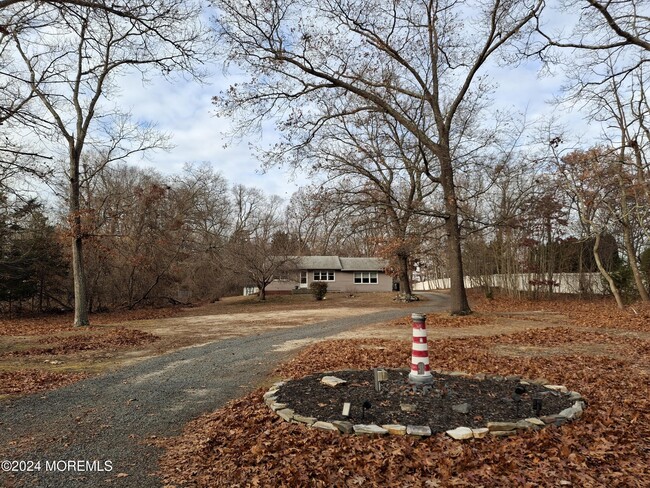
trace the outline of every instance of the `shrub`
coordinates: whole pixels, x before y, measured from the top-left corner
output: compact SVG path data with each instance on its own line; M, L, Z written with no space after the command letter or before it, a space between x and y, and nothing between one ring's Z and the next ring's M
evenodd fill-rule
M316 300L323 300L327 292L327 287L328 289L327 283L323 282L311 282L310 287L311 291Z

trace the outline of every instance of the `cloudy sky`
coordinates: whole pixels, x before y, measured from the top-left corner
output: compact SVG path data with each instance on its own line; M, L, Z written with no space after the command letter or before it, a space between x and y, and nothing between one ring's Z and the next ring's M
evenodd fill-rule
M231 182L260 187L266 192L287 198L301 185L307 182L304 176L292 174L288 169L278 168L263 172L254 153L249 146L250 140L230 141L226 136L230 126L228 119L215 117L210 98L233 81L222 75L220 69L215 69L216 74L211 77L208 84L202 85L195 82L180 82L172 84L161 79L154 79L143 85L139 75L128 76L124 81L120 101L124 108L129 108L136 119L154 122L159 130L171 134L174 147L170 152L158 151L149 155L147 160L132 161L136 164L155 168L165 174L179 173L186 162L209 162ZM530 120L549 112L548 101L559 86L559 80L552 78L538 78L535 67L523 67L516 70L493 71L499 87L495 95L495 104L521 112L525 110ZM255 144L271 144L276 136L270 129L261 135L253 136Z
M225 136L229 129L229 120L215 117L210 98L235 81L223 74L221 65L212 66L213 74L204 86L195 82L178 82L172 84L154 77L144 85L139 74L125 77L122 86L120 101L124 108L129 108L136 119L154 122L160 130L171 134L174 149L166 153L161 151L151 154L147 161L132 161L136 164L155 168L165 174L178 173L185 162L209 162L231 182L262 188L265 192L287 198L301 185L307 184L305 176L292 174L289 170L280 168L262 172L259 161L249 147L249 140L231 142ZM519 113L526 112L526 121L532 121L543 115L547 116L553 111L547 102L559 91L561 80L557 77L538 77L539 65L532 62L515 68L492 67L490 74L498 86L495 96L495 105ZM256 144L272 143L276 135L271 131L265 131L260 142L258 135L254 137ZM548 24L556 29L558 22L567 22L567 18L551 17Z
M209 162L231 182L261 188L266 192L288 199L297 188L306 183L306 179L287 169L272 169L264 172L249 145L252 140L232 141L226 136L230 128L229 120L216 117L211 102L211 98L234 81L221 74L221 68L215 65L213 75L203 84L193 81L180 81L172 83L150 75L150 81L144 84L139 73L124 77L119 102L124 109L129 109L135 119L155 123L160 131L170 134L174 148L169 152L159 151L149 154L146 160L133 160L134 164L155 168L164 174L179 173L187 162L201 163ZM265 131L261 140L259 135L252 137L255 143L271 143L276 136L272 131Z

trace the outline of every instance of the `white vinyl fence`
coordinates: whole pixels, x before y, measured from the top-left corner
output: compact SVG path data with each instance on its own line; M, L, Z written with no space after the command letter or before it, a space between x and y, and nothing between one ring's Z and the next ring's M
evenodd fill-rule
M512 290L531 291L538 290L542 292L548 290L548 284L538 284L547 277L530 273L532 274L494 275L465 277L465 287L470 288L482 287L487 285ZM562 273L553 275L554 292L561 293L591 293L602 294L608 292L599 273ZM413 291L420 291L444 289L450 288L450 278L442 278L413 283Z

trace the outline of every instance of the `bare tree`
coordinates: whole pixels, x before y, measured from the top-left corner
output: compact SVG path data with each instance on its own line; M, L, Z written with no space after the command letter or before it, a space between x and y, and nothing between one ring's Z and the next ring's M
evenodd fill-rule
M281 199L275 196L267 197L258 189L236 185L233 189L233 207L236 211L233 233L228 248L228 261L226 265L233 274L244 274L258 288L260 300L266 300L266 288L286 265L292 261L292 254L296 251L288 246L288 240L276 238L281 232L283 223L280 217Z
M600 253L601 238L611 229L614 214L611 202L617 201L618 189L615 176L612 171L613 165L609 164L611 153L604 148L594 148L587 151L573 151L557 160L559 170L564 177L564 183L565 189L571 196L583 229L587 235L594 238L592 250L595 262L600 273L607 282L619 308L623 308L623 301L619 290L611 274L603 264Z
M203 39L197 21L199 10L194 4L177 0L160 0L134 6L127 17L113 14L112 7L97 10L80 2L13 3L18 7L11 17L17 21L5 30L10 39L13 59L4 69L5 77L12 77L25 85L31 99L39 102L32 112L44 123L30 126L55 143L61 143L68 163L69 194L69 216L71 231L73 269L75 285L75 325L88 325L86 290L84 269L80 190L82 184L81 161L86 147L92 147L106 155L106 162L126 158L129 154L161 146L162 139L148 128L128 123L125 115L113 108L103 106L117 78L128 66L143 70L155 67L168 74L177 69L197 74L193 67ZM131 20L135 14L137 22Z
M427 230L423 223L433 212L425 207L438 186L424 176L422 153L412 135L392 119L376 112L361 112L354 115L343 117L323 126L308 145L300 151L295 164L311 168L315 177L322 176L321 188L326 190L328 201L348 209L349 213L355 213L355 232L360 233L364 229L377 235L378 250L391 261L403 293L411 295L410 272L412 256L420 243L426 236Z
M454 178L459 156L471 135L489 88L479 71L490 59L516 41L525 41L531 22L543 9L543 2L494 1L490 2L454 1L405 1L359 2L343 0L326 0L316 4L301 0L263 1L213 0L218 9L219 37L225 47L228 61L248 71L252 81L233 87L215 100L222 113L240 117L241 128L254 126L269 115L284 116L279 125L291 135L294 127L299 139L289 143L298 149L324 121L362 108L376 110L393 119L416 138L425 157L425 172L432 182L441 184L445 214L452 314L470 313L464 287L457 195Z
M551 47L573 48L596 51L606 51L613 52L622 48L630 47L650 51L650 18L647 13L650 3L646 0L619 0L615 1L585 0L578 2L564 0L560 3L563 8L571 12L575 11L576 7L580 7L579 17L572 31L567 34L546 32L542 27L539 31Z
M648 206L650 199L650 177L648 159L650 139L646 120L650 117L650 110L644 91L647 81L645 62L650 59L648 51L641 51L641 56L637 58L620 54L616 57L608 51L597 51L609 53L604 59L572 63L571 85L568 94L569 100L581 106L588 120L599 124L601 140L609 153L608 157L601 157L602 162L608 165L611 176L618 186L618 200L609 203L613 218L619 223L627 258L640 298L644 301L650 301L638 263L641 246L634 245L634 234L639 233L647 243L650 236L647 230L649 221ZM628 65L631 59L637 59L639 64Z

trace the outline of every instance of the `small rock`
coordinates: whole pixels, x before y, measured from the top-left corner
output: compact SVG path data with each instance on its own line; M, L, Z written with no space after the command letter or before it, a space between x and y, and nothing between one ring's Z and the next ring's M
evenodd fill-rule
M446 431L446 434L454 439L459 440L470 439L474 437L473 430L467 427L458 427L458 428Z
M353 426L354 432L357 434L379 434L381 435L388 434L387 430L383 428L373 424L358 424Z
M557 385L547 384L543 386L549 390L558 391L562 393L568 393L568 389L566 386L562 385Z
M270 405L270 408L274 411L285 409L289 406L285 403L281 403L275 402Z
M491 431L490 434L495 437L501 437L512 436L516 434L516 431L514 430L510 430L512 431Z
M465 377L472 376L468 373L459 371L453 371L448 374L448 376L455 377Z
M451 407L453 411L463 414L468 414L470 409L470 405L467 403L461 403L463 404L454 405Z
M347 383L348 382L344 380L333 376L325 376L321 379L321 383L328 386L335 387L339 385Z
M482 438L486 437L489 432L489 428L478 428L476 429L471 429L474 438Z
M572 420L578 418L582 415L582 408L578 407L574 406L568 408L561 411L558 415L559 416L564 417L570 420Z
M486 378L486 374L484 373L479 373L475 375L474 374L474 378L478 380L485 380Z
M523 385L529 385L531 384L527 381L522 380L521 382L520 380L520 384Z
M263 394L263 399L265 400L271 397L275 397L278 390L279 389L272 389Z
M550 415L548 416L544 416L540 418L543 421L548 425L553 424L557 426L559 426L563 425L567 422L567 418L563 416L557 415Z
M512 381L517 381L521 379L521 376L517 375L508 375L504 377L506 378L504 379Z
M582 400L583 398L581 394L578 392L572 391L570 392L569 393L569 400Z
M271 406L272 404L276 403L277 399L277 397L275 396L270 396L266 398L265 397L264 401L267 406Z
M320 421L316 421L310 426L313 428L321 430L339 432L339 429L334 425L332 423Z
M550 383L548 382L550 381L545 378L539 378L529 381L533 384L540 385L544 385Z
M516 421L517 429L523 430L527 430L538 427L536 425L525 420L521 420L517 422Z
M487 427L490 432L501 431L512 431L516 430L518 426L517 423L509 422L488 422Z
M340 432L346 434L350 434L354 431L352 423L345 421L332 421L331 424L335 426Z
M281 381L274 383L272 389L275 388L276 390L280 388L280 387L285 385L287 383L284 381Z
M394 435L406 435L408 429L404 426L399 424L388 424L386 425L382 425L381 427L387 430L389 434Z
M294 410L290 409L286 408L288 409L284 409L276 411L277 414L286 421L291 421L294 415Z
M431 436L431 430L429 426L418 426L410 425L408 426L407 427L407 433L408 435L419 436Z
M538 418L526 418L525 421L531 424L542 427L546 425L543 421Z
M416 406L412 404L408 404L402 403L400 406L401 410L405 412L415 412L416 410Z
M316 418L312 417L308 417L297 414L294 414L292 421L293 419L293 421L310 425L314 424L317 420Z

